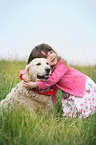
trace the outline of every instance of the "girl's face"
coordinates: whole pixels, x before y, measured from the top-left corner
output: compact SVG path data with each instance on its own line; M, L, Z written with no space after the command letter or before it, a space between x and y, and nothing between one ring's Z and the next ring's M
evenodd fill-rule
M57 57L56 53L52 52L54 51L49 51L47 54L46 59L49 63L50 66L53 66L57 64Z

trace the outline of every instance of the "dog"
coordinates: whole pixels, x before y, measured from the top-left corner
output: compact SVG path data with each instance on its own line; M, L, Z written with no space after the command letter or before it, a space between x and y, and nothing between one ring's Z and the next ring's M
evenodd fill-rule
M18 106L22 105L23 103L23 105L27 110L28 108L31 113L34 111L37 111L41 109L47 110L52 109L52 96L42 95L35 92L31 90L26 89L23 84L24 83L23 79L21 82L16 85L16 87L11 90L11 92L7 95L5 99L0 102L0 107L1 107L5 108L3 109L8 108L11 110L12 110ZM49 79L49 75L51 74L51 69L48 62L45 58L36 58L33 60L25 67L26 71L25 76L26 76L26 80L27 82L40 80L45 81Z

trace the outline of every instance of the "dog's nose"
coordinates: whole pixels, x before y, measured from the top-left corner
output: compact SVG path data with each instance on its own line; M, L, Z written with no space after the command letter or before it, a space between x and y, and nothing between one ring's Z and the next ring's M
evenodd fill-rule
M45 69L48 74L50 71L50 69Z

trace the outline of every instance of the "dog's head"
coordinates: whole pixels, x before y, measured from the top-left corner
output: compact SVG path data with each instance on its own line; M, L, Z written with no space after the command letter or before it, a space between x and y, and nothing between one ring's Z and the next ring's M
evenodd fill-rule
M51 73L51 69L47 60L43 58L36 58L32 60L26 67L26 72L27 80L30 81L36 81L38 79L42 79L43 81L48 80L49 76Z

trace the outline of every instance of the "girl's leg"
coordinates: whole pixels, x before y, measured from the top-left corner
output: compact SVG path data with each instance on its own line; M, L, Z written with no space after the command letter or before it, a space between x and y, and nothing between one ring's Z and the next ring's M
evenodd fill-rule
M73 118L77 116L77 112L78 112L75 104L74 97L75 96L71 96L71 95L67 98L64 97L66 96L62 97L62 103L63 115L65 118L69 117ZM63 96L63 93L62 94Z

